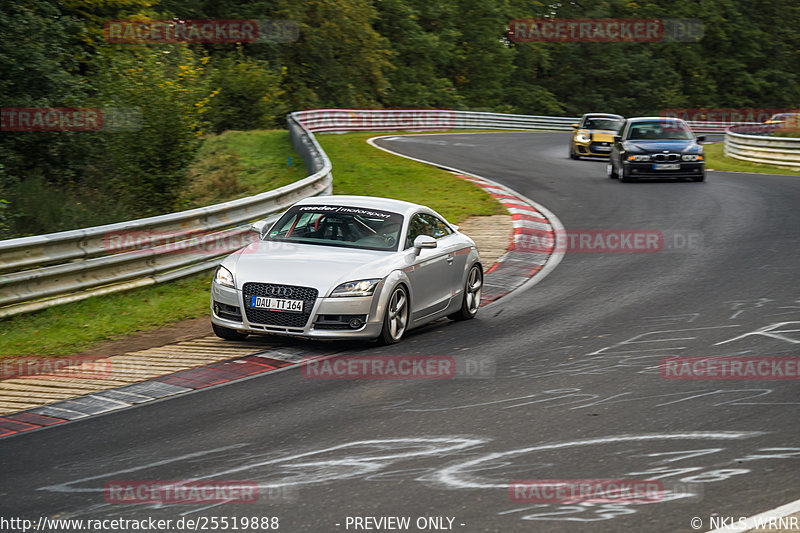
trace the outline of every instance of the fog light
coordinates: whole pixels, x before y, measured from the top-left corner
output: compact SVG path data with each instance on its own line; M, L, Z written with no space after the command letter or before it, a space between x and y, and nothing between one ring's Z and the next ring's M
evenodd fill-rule
M363 321L359 318L354 318L349 321L349 327L352 329L356 329L360 328L363 324Z

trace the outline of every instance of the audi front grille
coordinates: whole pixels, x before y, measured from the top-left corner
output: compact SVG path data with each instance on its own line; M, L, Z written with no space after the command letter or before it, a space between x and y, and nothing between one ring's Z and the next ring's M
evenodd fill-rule
M287 285L249 282L244 284L243 291L244 308L249 323L294 328L304 328L311 314L318 293L317 289L306 287ZM299 313L252 308L250 304L252 296L259 296L295 300L303 300L303 312Z

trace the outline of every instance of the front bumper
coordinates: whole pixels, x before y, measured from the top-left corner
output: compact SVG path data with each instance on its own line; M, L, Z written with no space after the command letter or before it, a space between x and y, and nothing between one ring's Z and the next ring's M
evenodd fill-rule
M372 297L338 297L334 298L316 297L307 321L302 327L293 327L271 324L254 323L249 320L244 305L242 291L213 283L211 293L211 321L216 325L252 334L275 334L307 338L328 339L369 339L378 337L381 333L385 301L382 297L384 284L380 283ZM351 327L348 322L357 317L363 323L356 327Z
M574 152L579 155L585 156L604 157L609 157L611 150L612 142L603 142L593 141L586 143L575 141L574 146Z
M655 170L653 162L629 162L627 161L623 163L626 173L634 178L638 177L657 178L694 178L702 175L704 171L704 162L679 162L680 168L673 170Z

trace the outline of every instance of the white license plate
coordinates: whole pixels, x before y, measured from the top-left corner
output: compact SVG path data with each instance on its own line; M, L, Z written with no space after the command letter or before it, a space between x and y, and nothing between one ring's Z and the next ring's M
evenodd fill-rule
M594 149L599 152L602 151L610 151L611 149L611 147L607 146L595 146Z
M250 305L251 308L267 309L273 311L303 313L303 300L294 300L273 298L267 297L251 296Z
M654 170L680 170L680 164L678 163L671 163L667 164L653 164Z

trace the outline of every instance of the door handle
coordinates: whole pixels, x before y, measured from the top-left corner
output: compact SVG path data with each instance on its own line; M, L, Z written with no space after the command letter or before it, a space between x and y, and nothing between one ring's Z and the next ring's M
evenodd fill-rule
M448 264L451 265L452 265L454 261L454 257L450 256L448 256L447 259Z

